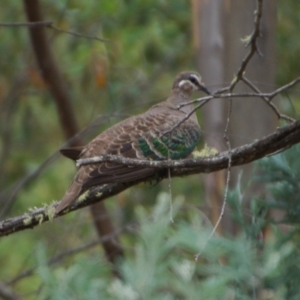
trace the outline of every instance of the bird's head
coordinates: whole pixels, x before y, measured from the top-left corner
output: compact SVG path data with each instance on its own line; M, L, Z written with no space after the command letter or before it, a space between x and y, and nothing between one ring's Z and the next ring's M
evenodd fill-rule
M173 85L173 90L178 89L183 92L189 95L191 95L194 91L201 90L207 94L209 95L210 93L201 80L201 76L196 72L182 72L176 77L174 82Z

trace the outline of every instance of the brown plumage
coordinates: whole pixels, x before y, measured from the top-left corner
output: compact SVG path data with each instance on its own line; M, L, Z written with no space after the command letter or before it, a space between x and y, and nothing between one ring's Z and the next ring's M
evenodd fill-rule
M61 150L62 154L74 160L109 154L122 156L130 158L159 160L168 159L179 159L187 157L193 150L200 138L200 128L195 114L194 113L186 120L178 126L175 125L187 115L193 109L193 105L188 105L178 109L178 105L191 100L190 97L194 91L199 90L209 93L202 83L199 74L192 72L182 72L176 77L170 94L166 101L156 104L144 113L127 119L116 124L103 132L84 147L70 148ZM136 166L130 166L109 162L104 163L80 166L77 173L65 195L59 204L56 209L56 215L68 206L90 187L109 183L120 182L127 182L153 175L156 171L155 169Z

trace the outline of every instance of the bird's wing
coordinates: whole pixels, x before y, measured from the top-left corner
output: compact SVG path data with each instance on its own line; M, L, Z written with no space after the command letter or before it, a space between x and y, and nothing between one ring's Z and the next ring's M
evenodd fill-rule
M181 113L174 113L172 114L168 111L155 111L155 113L149 113L130 119L125 123L120 123L103 133L90 143L82 158L100 155L116 155L127 158L159 160L168 159L178 159L187 157L192 152L199 140L200 136L200 130L198 124L189 120L186 121L164 135L163 134L177 125L180 120L185 116ZM136 166L132 166L111 162L106 162L99 164L85 166L86 178L82 186L84 190L92 186L116 182L127 182L151 175L155 173L155 169ZM99 145L106 145L105 153L95 154Z
M167 159L178 159L187 157L193 150L200 138L200 129L198 124L190 119L179 125L179 123L186 115L177 111L161 110L151 110L142 115L130 118L115 125L105 131L89 143L81 152L80 158L88 158L103 155L116 155L128 158L160 160ZM56 214L63 210L83 192L93 186L119 182L128 182L154 175L158 171L153 168L148 168L137 166L132 166L111 162L105 162L98 164L84 165L80 167L71 185L67 191L64 197L56 209Z

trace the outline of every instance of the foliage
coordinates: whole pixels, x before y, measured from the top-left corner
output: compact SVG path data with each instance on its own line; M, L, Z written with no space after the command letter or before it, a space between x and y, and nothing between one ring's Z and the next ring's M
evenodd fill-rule
M274 253L275 264L278 268L271 278L268 283L274 286L282 285L282 288L285 292L285 299L296 299L299 297L300 289L297 278L300 276L299 251L300 247L299 231L300 225L299 211L300 195L300 170L299 159L300 148L299 144L279 155L263 159L260 164L262 174L259 179L267 184L270 194L266 197L264 205L270 209L278 209L282 214L271 220L275 231L277 239L274 242L277 252L275 257Z
M278 29L277 33L278 65L281 67L278 70L277 76L279 84L283 84L286 82L291 80L299 75L300 62L298 56L300 49L300 43L299 39L294 38L299 29L300 23L300 16L294 13L295 11L300 9L300 3L294 0L289 2L283 1L278 1Z
M100 276L95 270L101 269L103 262L99 262L91 263L86 258L63 270L59 268L53 275L47 266L40 264L39 271L45 285L44 293L41 299L48 297L52 299L98 299L102 297L108 299L198 299L200 294L202 299L229 299L234 295L239 295L239 299L252 299L246 295L258 286L260 279L259 265L254 260L256 250L244 234L233 240L216 237L206 243L210 229L205 228L201 214L197 211L189 212L187 221L180 219L179 215L183 205L181 199L174 199L173 210L175 223L171 223L169 215L169 194L161 193L152 211L151 218L146 210L140 206L136 208L135 213L140 225L138 233L135 232L135 239L131 251L128 251L126 260L120 262L119 268L123 279L114 279L108 276ZM201 250L199 261L195 262L194 255ZM92 298L90 294L95 286L97 290ZM229 262L225 264L221 263L220 258ZM39 252L39 257L44 254Z
M285 214L281 222L287 222L291 224L299 225L300 215L300 184L299 186L300 178L300 163L299 159L300 149L299 145L295 145L291 150L285 151L283 155L278 155L262 160L260 164L262 175L258 179L268 183L268 188L273 196L268 198L268 206L285 211Z
M300 48L300 40L294 37L300 29L300 15L293 13L300 8L300 4L299 1L294 0L289 2L283 1L277 1L278 9L277 8L278 21L276 39L276 50L278 67L276 79L278 84L281 85L299 76L300 62L299 57L298 59ZM292 90L289 94L282 95L281 106L288 112L299 116L300 103L299 100L299 88ZM291 98L298 101L291 102Z

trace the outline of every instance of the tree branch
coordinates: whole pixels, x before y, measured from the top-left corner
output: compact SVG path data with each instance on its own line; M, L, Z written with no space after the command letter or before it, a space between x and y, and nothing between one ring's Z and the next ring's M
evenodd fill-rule
M5 27L30 27L47 26L51 26L53 22L51 21L31 21L29 22L16 22L6 23L0 22L0 26Z
M97 37L95 36L91 36L75 32L66 30L56 27L52 24L48 24L50 25L46 26L60 32L75 36L76 37L84 38L88 39L95 40L102 42L109 42L110 40L102 38Z
M53 21L31 21L29 22L10 22L6 23L0 22L0 27L39 27L44 26L55 30L60 32L72 35L77 37L95 40L97 40L101 42L109 42L109 40L108 39L100 38L95 36L91 36L75 32L62 29L57 27L53 25Z
M112 161L125 164L156 168L160 169L155 176L144 178L131 182L109 184L92 188L79 198L79 200L71 205L68 210L63 211L60 215L64 214L106 199L119 193L124 190L141 182L159 180L168 177L167 168L171 168L171 175L175 177L201 173L208 173L227 168L228 166L228 150L214 157L192 159L188 159L177 161L146 161L113 156L109 156L99 157L104 161ZM288 147L300 142L300 119L291 124L278 129L273 133L258 141L235 148L230 151L231 159L231 166L243 165L257 160L267 155ZM56 203L46 207L35 209L25 214L5 220L0 222L0 236L4 236L29 228L33 228L40 224L53 219Z
M294 122L295 120L290 117L280 113L276 106L271 102L274 97L283 92L294 86L300 82L300 76L295 79L287 84L271 92L267 93L263 93L249 80L243 76L240 78L256 92L252 93L249 92L245 93L224 93L222 94L216 93L212 95L203 97L187 102L178 105L178 109L184 106L195 104L199 103L190 114L189 114L171 129L167 133L173 130L183 122L190 117L191 114L201 107L207 103L212 99L216 99L217 98L221 99L242 98L248 98L257 97L261 98L268 104L279 119L283 119L289 122Z

